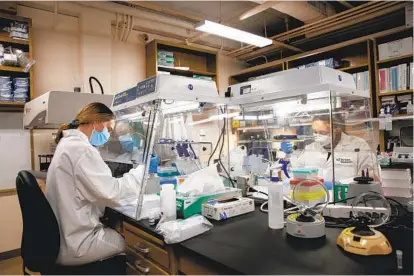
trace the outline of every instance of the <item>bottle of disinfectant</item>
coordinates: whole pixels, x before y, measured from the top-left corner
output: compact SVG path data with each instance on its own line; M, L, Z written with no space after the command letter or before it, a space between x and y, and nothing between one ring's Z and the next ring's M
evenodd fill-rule
M268 188L268 218L269 228L276 229L282 229L284 226L284 220L283 197L283 185L277 176L271 176L271 181Z

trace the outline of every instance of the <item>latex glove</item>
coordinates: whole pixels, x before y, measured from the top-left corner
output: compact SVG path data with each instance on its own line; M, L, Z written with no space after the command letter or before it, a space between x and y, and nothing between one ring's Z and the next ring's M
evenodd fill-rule
M293 152L293 146L291 142L281 142L281 148L284 153L289 154Z

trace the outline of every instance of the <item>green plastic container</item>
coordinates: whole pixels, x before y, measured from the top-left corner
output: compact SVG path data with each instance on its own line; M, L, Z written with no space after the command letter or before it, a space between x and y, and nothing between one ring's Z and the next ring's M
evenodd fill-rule
M347 184L340 184L336 183L334 186L334 201L336 201L345 200L347 197L347 192L349 185Z

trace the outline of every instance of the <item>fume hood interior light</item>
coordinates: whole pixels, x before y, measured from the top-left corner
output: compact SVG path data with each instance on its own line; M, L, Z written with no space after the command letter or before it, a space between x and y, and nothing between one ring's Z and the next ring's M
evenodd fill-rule
M264 120L273 119L274 115L273 117L273 114L268 114L266 115L259 115L258 118L260 120Z
M256 116L251 116L247 115L249 116L237 116L233 118L236 120L256 120L259 118Z
M195 29L199 31L205 32L222 37L252 45L259 47L264 47L272 44L272 40L267 38L227 26L221 24L206 20L205 20L196 25Z
M199 103L195 102L186 102L182 101L184 102L176 102L172 104L171 105L170 103L171 107L165 104L162 105L163 113L164 115L178 113L183 112L187 112L195 110L199 108Z
M196 125L206 123L213 121L222 120L220 119L227 118L234 118L239 115L239 112L235 112L233 113L223 114L210 116L209 118L197 121L192 121L194 122L189 124L191 125Z

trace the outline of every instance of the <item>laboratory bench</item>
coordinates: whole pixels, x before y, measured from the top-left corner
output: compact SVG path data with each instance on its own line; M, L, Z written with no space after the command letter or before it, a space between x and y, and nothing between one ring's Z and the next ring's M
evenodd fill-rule
M134 208L122 211L107 207L102 222L106 225L113 228L126 238L127 250L127 274L171 275L184 274L188 275L229 274L328 274L398 274L413 275L413 231L405 228L387 228L381 231L389 240L393 248L392 254L385 256L359 256L346 253L336 245L336 239L343 228L325 228L326 237L314 240L294 238L287 236L284 230L273 230L268 227L268 219L267 214L260 212L258 208L254 212L223 221L210 220L214 226L210 231L180 243L171 245L165 243L162 236L155 232L155 226L150 226L148 220L139 221L133 218ZM397 262L395 250L403 251L403 270L397 270ZM46 180L46 173L33 172L38 180ZM404 206L409 199L398 198Z
M326 237L314 240L294 238L286 235L285 230L273 230L268 227L267 214L257 211L221 222L212 221L213 227L210 231L178 244L170 245L165 244L162 238L146 220L138 221L118 211L108 208L106 212L106 222L117 230L125 237L127 245L128 273L133 274L254 274L380 274L406 274L413 275L413 230L388 228L382 232L386 235L393 247L393 254L386 256L360 256L348 254L336 245L336 239L342 228L326 228ZM403 250L403 270L397 271L396 249Z

